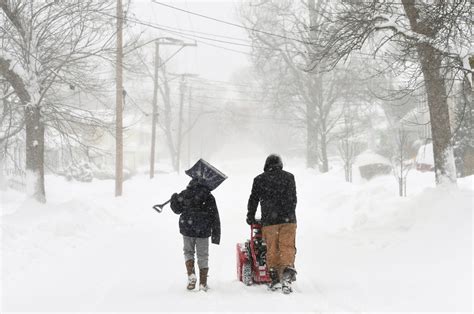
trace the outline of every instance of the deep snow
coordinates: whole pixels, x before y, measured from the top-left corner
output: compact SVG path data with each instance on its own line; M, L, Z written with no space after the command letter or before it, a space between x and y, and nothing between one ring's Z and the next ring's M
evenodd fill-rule
M383 176L367 182L356 176L354 184L346 183L341 168L323 175L304 169L300 160L289 161L286 169L294 173L297 181L298 202L297 259L298 279L295 285L296 292L289 296L268 292L264 286L247 287L236 280L235 244L248 238L249 228L245 223L246 205L253 177L261 171L263 160L242 159L234 161L209 160L230 177L214 193L219 207L222 225L221 246L211 245L209 283L212 289L207 292L187 292L181 237L178 232L178 217L167 208L160 215L150 207L167 199L172 192L182 190L189 180L185 175L161 174L151 181L142 175L125 182L123 198L113 198L113 181L94 181L90 183L68 182L58 177L48 176L48 204L41 205L26 200L22 194L9 190L1 194L2 219L1 224L2 299L1 312L14 311L269 311L448 311L472 311L472 243L473 177L461 179L456 187L435 188L433 174L411 171L408 180L408 198L399 198L397 184L393 176Z

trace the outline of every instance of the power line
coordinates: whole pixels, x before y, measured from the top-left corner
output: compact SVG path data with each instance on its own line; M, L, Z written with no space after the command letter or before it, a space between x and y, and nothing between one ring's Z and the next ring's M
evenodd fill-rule
M282 38L287 40L291 40L305 44L313 45L313 43L295 38L273 33L248 27L212 17L194 12L163 3L159 2L155 0L152 0L152 3L170 8L176 10L184 12L188 14L195 15L204 18L236 27L277 37ZM194 37L225 43L236 45L245 46L249 47L254 48L255 46L238 43L229 42L215 39L198 36L194 35ZM363 55L370 56L375 59L375 58L386 59L383 57L368 54L358 53L354 51L350 53ZM233 37L229 37L206 33L201 33L217 37L221 37L231 39ZM256 47L256 48L267 49L270 50L279 51L281 50L269 47L261 47ZM402 5L402 3L392 2L382 2L381 4L391 4ZM243 41L250 42L242 39L234 38L232 39ZM376 1L372 2L363 2L368 4L376 3ZM162 29L163 31L173 32L170 30ZM301 53L300 51L291 50L294 52ZM187 30L181 29L182 32ZM188 34L188 36L193 36L193 35ZM164 26L170 28L172 27L166 26Z
M128 99L130 99L132 104L137 108L138 108L141 113L145 116L149 116L150 114L140 107L136 102L132 96L128 93L125 94Z
M173 30L169 30L164 28L161 28L157 26L156 28L160 29L167 32L179 34L183 34L187 36L191 36L197 38L214 41L222 43L235 45L249 47L253 47L252 45L243 43L239 43L228 41L217 39L206 37L198 35L187 34L182 32L182 31ZM227 38L224 36L220 36L225 38ZM174 28L177 29L179 28ZM216 35L211 35L214 36Z
M247 47L267 50L276 51L281 51L282 49L263 46L258 46L252 45L252 41L237 38L233 37L224 36L208 33L202 33L211 36L219 37L223 38L239 40L247 43L247 44L228 41L222 40L201 36L183 33L187 31L179 28L174 28L167 26L156 26L156 28L173 34L189 36L202 39L207 40L213 41L221 43L234 45ZM372 57L373 58L386 59L380 56L376 56L371 54L354 51L352 53L356 55ZM297 53L304 53L304 51L295 50L291 49L286 51ZM206 44L205 42L199 41L202 43ZM165 28L171 29L169 30Z
M173 27L161 24L155 23L153 23L157 26L165 28L172 30L184 32L193 33L193 35L198 34L211 36L239 41L246 42L250 42L250 40L236 37L221 35L205 32L193 30L190 30L182 28Z
M201 95L197 95L193 94L192 99L209 99L213 100L230 101L234 101L239 102L237 101L248 102L261 103L265 101L266 100L250 99L246 99L232 98L220 97L216 97ZM172 92L170 94L177 96L181 95L180 94Z
M278 48L274 48L263 46L256 46L251 44L251 41L247 41L249 44L238 43L234 42L221 40L207 37L184 33L186 31L179 28L174 28L153 23L147 22L142 21L136 18L133 19L126 17L125 20L144 26L152 28L173 34L186 39L192 40L199 43L217 48L250 56L255 56L254 54L239 50L237 50L203 41L204 40L212 41L221 43L234 45L267 50L276 51L282 51L283 49ZM373 59L382 59L380 60L392 59L383 56L379 56L371 54L354 51L350 53L362 60ZM230 37L213 34L209 33L204 33L213 36L232 39L235 37ZM301 54L306 52L292 49L286 51L297 53ZM111 17L115 16L106 13L102 13L102 14ZM296 40L289 37L282 36L288 40ZM300 64L295 63L295 65L306 67L306 65ZM371 58L360 58L357 56L369 57ZM183 31L171 30L173 29L178 29ZM242 39L238 39L236 40L245 41ZM304 43L306 42L298 41Z
M246 85L238 84L227 83L223 81L219 81L219 84L227 84L228 86L221 85L217 85L206 79L202 78L199 78L192 81L196 84L193 88L200 90L205 90L217 92L226 92L249 93L253 93L266 94L270 90L278 88L269 87L265 90L259 90L257 86ZM248 88L248 90L240 89L237 87L239 86ZM215 87L211 89L206 87ZM236 87L234 89L229 87ZM174 85L173 83L169 85ZM206 86L205 88L202 85Z
M255 48L255 46L248 44L239 43L228 41L212 38L191 34L186 33L182 31L177 31L181 28L172 28L168 26L164 26L157 24L146 22L137 19L133 19L127 18L128 21L136 23L140 25L149 27L163 31L168 33L177 35L183 38L190 39L206 45L207 45L235 52L251 56L253 56L252 54L244 51L236 50L229 48L220 46L203 41L204 40L214 41L215 42L240 46ZM256 48L271 50L275 51L279 49L261 46ZM206 33L211 36L233 39L235 37L229 37ZM241 39L235 39L238 40L244 41ZM202 40L196 40L196 38L200 39ZM246 42L251 43L250 40Z
M203 44L230 51L235 52L246 55L253 56L253 55L244 51L237 50L213 44L200 40L196 40L193 35L187 34L183 35L183 33L179 34L178 32L174 31L167 30L161 27L151 23L142 21L137 19L125 18L123 19L127 21L131 22L144 26L156 29L170 33L174 33L183 38L190 39ZM106 13L101 12L103 13L100 14L111 17L115 17L116 16ZM217 40L211 39L207 39L210 40L216 41Z
M242 54L249 56L254 56L253 54L243 51L233 49L217 45L202 41L203 40L195 40L198 42L202 44L210 46L221 49L225 50ZM182 35L179 35L185 38L187 38Z
M224 86L219 86L208 84L202 84L207 86L206 87L200 86L195 86L192 88L198 91L209 91L217 93L221 93L230 92L240 93L245 94L243 93L252 94L252 93L259 94L267 94L267 92L265 91L253 89L254 90L250 90L244 91L246 90L231 89ZM205 88L208 86L214 87L216 88ZM169 84L175 86L177 86L173 84Z
M152 2L158 5L164 6L169 8L187 13L193 15L218 22L236 27L255 32L257 32L276 37L293 40L296 41L307 44L311 44L310 42L306 42L296 38L292 38L285 36L264 31L253 28L251 28L241 25L226 21L208 16L194 12L176 7L156 1L157 0L152 0Z
M200 82L204 81L204 83L208 82L210 82L206 84L212 85L209 83L217 83L224 84L232 86L234 86L238 87L238 86L250 88L255 88L254 86L245 84L233 83L226 81L214 80L202 78L203 79L197 80ZM272 87L268 87L267 89L272 89Z

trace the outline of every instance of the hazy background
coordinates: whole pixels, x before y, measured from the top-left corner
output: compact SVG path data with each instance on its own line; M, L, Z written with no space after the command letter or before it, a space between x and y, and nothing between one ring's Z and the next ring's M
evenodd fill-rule
M172 56L166 64L168 72L195 74L199 77L189 79L189 83L193 91L193 100L186 99L186 106L190 106L193 118L201 110L212 112L201 117L191 133L191 160L199 157L210 158L238 158L256 156L263 158L270 152L287 153L298 149L298 141L285 141L295 131L287 121L275 120L268 116L261 117L262 112L267 106L268 100L263 99L265 91L254 80L251 59L251 48L247 46L228 44L202 38L193 38L190 34L229 42L225 37L232 37L231 41L247 45L251 44L245 29L221 23L155 4L150 1L140 0L130 1L129 16L159 27L164 26L171 31L160 30L150 26L130 23L131 27L126 31L130 39L138 35L143 42L159 37L172 37L192 44L196 40L197 47L186 47L172 57L179 47L160 45L160 57L165 60ZM241 24L239 13L241 1L188 1L163 2L180 8L236 24ZM138 75L125 75L125 87L130 96L137 100L144 111L151 106L153 87L151 78L145 78ZM170 156L163 136L158 136L157 141L158 154L157 161L163 161ZM140 50L151 71L153 66L154 45L150 44ZM173 102L176 108L179 101L179 78L170 83ZM150 118L144 117L141 121L148 126ZM158 106L162 108L162 99L158 99ZM131 113L138 108L130 108ZM305 147L299 147L302 153ZM183 163L188 164L188 157Z

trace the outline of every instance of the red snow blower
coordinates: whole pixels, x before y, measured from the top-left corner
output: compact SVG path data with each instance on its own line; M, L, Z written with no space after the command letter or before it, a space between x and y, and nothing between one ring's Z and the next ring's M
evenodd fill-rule
M237 251L237 275L238 279L248 286L254 284L270 283L271 281L266 264L266 254L267 250L266 245L262 237L262 226L258 220L256 223L251 225L251 233L250 240L248 240L244 243L238 243L236 247Z

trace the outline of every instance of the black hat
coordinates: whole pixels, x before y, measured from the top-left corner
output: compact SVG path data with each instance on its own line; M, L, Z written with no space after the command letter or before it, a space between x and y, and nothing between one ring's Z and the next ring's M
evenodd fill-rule
M280 156L275 154L272 154L268 156L265 162L264 169L265 173L266 171L270 171L276 169L283 169L283 165L282 160Z

